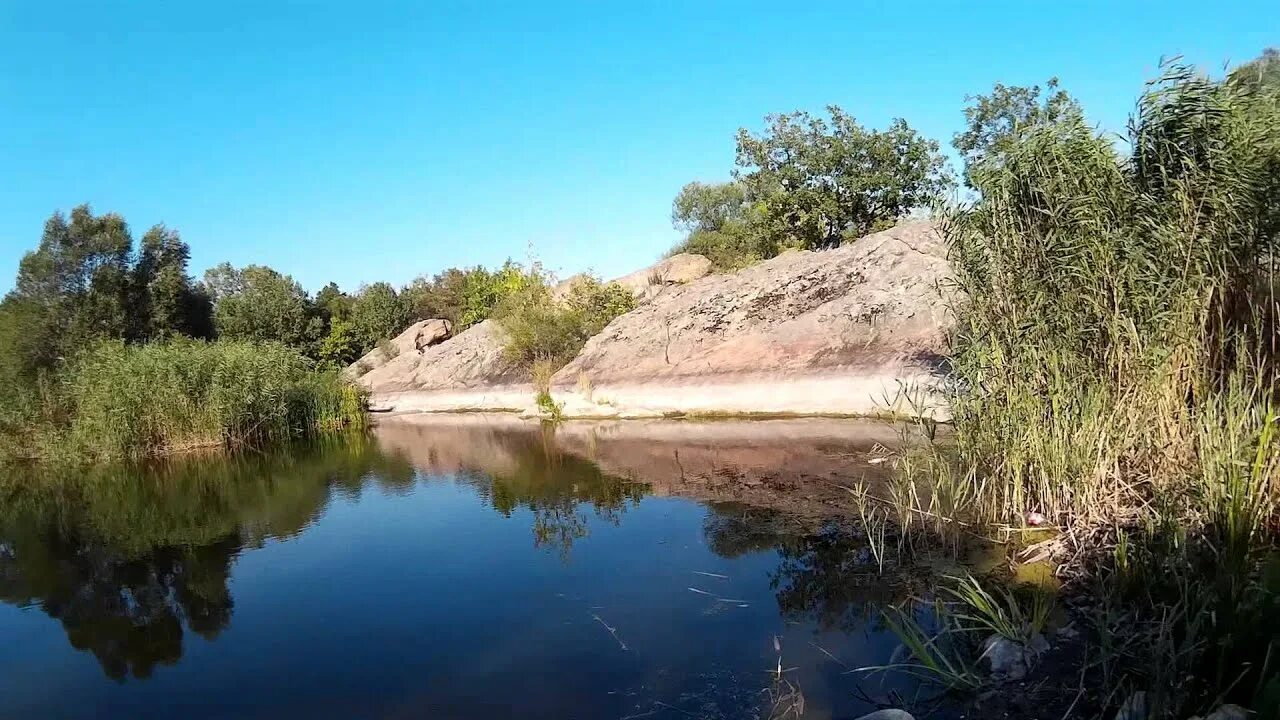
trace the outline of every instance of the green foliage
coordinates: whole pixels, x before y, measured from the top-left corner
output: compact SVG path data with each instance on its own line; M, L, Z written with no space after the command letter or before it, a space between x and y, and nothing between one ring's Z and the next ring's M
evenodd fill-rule
M996 634L1029 647L1035 637L1043 633L1053 608L1052 596L1038 588L1031 590L1029 600L1023 600L1005 585L995 584L989 589L971 575L966 574L963 578L952 578L955 584L941 588L943 594L956 601L956 607L948 611L963 627Z
M537 392L535 396L535 402L540 411L553 423L557 423L563 421L563 414L564 404L555 401L549 391L542 390Z
M687 232L686 238L671 250L671 254L686 252L703 255L711 261L714 268L721 271L733 271L775 255L778 250L763 232L758 213L749 201L745 186L736 182L710 184L693 182L684 187L673 202L672 225Z
M132 319L135 324L130 335L134 340L143 341L179 335L200 338L210 338L213 332L210 299L191 279L187 271L190 251L177 232L157 224L142 237L137 261L132 269L133 292Z
M315 305L331 320L349 320L351 315L352 307L355 301L351 296L341 290L336 283L330 282L315 295Z
M351 323L338 317L330 322L330 331L321 342L318 351L319 359L333 367L344 367L357 360L363 354L363 346Z
M1229 76L1229 81L1251 91L1275 94L1280 92L1280 49L1272 47L1265 49L1259 57L1235 69Z
M548 361L558 368L570 361L590 338L598 333L617 316L633 310L636 302L632 292L615 283L604 284L592 277L575 278L562 299L557 299L546 278L539 274L531 274L523 289L506 296L493 315L507 335L506 353L510 359L530 367L538 360Z
M0 304L0 378L10 384L33 382L39 372L52 370L94 339L109 338L137 341L174 335L208 336L210 327L207 302L187 276L188 249L175 232L158 225L145 235L134 263L132 238L123 217L113 214L95 216L86 204L73 209L69 218L57 212L47 221L39 246L22 258L14 288Z
M989 95L970 96L965 99L970 103L965 109L966 130L953 136L953 145L963 158L965 183L973 189L982 181L975 174L998 171L1005 155L1015 145L1019 134L1029 132L1035 128L1063 124L1077 124L1083 117L1083 112L1078 102L1059 87L1057 78L1050 78L1043 89L1039 86L1023 87L996 83Z
M456 327L462 328L462 318L465 308L464 298L468 274L476 271L466 271L455 268L451 268L433 276L429 281L426 277L420 277L400 292L404 302L412 317L419 320L430 319L447 319Z
M384 341L399 335L413 321L412 317L395 288L388 283L379 282L362 288L352 304L350 318L351 331L358 339L362 352L366 352Z
M1248 703L1265 681L1261 674L1280 652L1275 637L1258 638L1259 566L1280 529L1280 407L1277 403L1277 170L1280 157L1280 112L1273 96L1241 82L1219 82L1174 65L1142 95L1129 132L1130 157L1121 157L1110 139L1089 129L1076 111L1020 127L994 144L999 161L985 160L971 177L980 196L973 206L952 211L944 227L960 297L951 363L956 382L951 404L954 428L945 463L981 518L1006 523L1031 508L1063 524L1099 522L1122 527L1116 556L1096 561L1116 568L1101 585L1121 595L1099 622L1101 636L1121 648L1108 664L1117 679L1150 691L1163 713L1181 718L1228 698Z
M536 266L527 272L518 264L508 260L502 267L492 272L480 266L466 271L462 284L461 311L457 327L461 330L488 319L505 299L538 284L546 285L540 270Z
M291 277L266 266L250 265L238 270L225 262L205 272L204 287L214 302L214 325L219 338L260 342L278 342L313 356L318 343L325 334L325 322L302 286Z
M333 372L316 372L310 362L295 351L278 344L237 341L208 342L185 340L137 345L105 340L85 349L65 371L42 409L46 419L23 456L51 459L80 454L91 459L139 458L286 439L363 423L364 399L360 391Z
M839 107L829 106L830 122L803 112L769 116L766 131L758 137L743 129L737 134L737 178L760 213L763 231L777 247L830 248L894 224L913 209L932 205L951 184L937 142L923 138L899 118L883 131L865 129Z

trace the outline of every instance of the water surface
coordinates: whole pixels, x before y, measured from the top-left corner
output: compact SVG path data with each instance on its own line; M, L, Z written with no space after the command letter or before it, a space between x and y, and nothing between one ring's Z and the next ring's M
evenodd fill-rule
M920 577L907 568L878 568L843 486L879 482L879 466L867 463L898 435L894 427L856 422L628 423L547 428L483 416L446 419L428 416L386 423L370 437L340 439L271 453L178 462L151 468L106 468L53 479L30 475L7 480L0 512L0 705L2 717L97 718L640 718L779 718L778 694L799 689L809 718L854 717L913 687L900 676L861 681L847 669L888 661L898 641L881 627L880 609L907 598Z

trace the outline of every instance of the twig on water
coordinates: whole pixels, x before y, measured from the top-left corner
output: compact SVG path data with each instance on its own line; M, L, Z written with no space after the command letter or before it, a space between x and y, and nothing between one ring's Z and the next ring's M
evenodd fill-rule
M810 644L839 665L847 669L848 666L827 650L819 645L815 642L810 641Z
M621 649L625 651L629 650L627 646L617 634L616 628L610 626L599 616L593 613L592 617L604 627L613 637L619 644Z

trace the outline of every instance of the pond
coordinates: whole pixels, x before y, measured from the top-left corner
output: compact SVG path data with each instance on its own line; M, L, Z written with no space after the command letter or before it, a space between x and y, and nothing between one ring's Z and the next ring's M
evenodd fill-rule
M929 580L927 568L881 567L853 510L848 485L885 481L877 457L900 436L897 427L871 422L808 420L567 424L553 430L511 419L478 416L389 418L368 437L343 438L262 454L94 470L60 478L12 477L5 485L0 528L0 716L55 718L642 718L783 718L802 696L806 718L851 718L919 690L905 675L849 673L850 669L890 662L898 642L880 620L883 607L905 601Z

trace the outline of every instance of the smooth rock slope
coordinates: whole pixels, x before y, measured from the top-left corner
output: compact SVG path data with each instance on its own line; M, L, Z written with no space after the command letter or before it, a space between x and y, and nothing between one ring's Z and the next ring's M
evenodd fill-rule
M794 251L732 274L699 276L701 262L685 259L680 261L697 280L667 284L653 267L628 276L646 302L613 322L589 341L580 354L553 378L553 397L565 405L565 415L585 417L639 417L678 414L752 413L857 415L930 413L944 416L933 391L940 379L939 362L950 321L943 293L948 270L942 239L930 223L912 221L831 251ZM361 378L378 403L399 411L516 410L533 412L533 390L526 377L502 358L502 329L487 321L419 355L398 357Z

